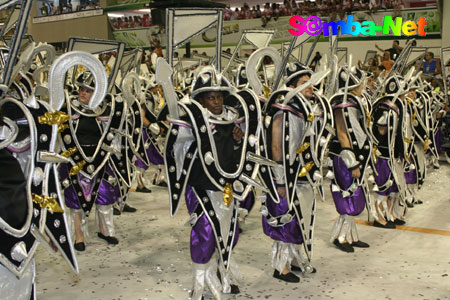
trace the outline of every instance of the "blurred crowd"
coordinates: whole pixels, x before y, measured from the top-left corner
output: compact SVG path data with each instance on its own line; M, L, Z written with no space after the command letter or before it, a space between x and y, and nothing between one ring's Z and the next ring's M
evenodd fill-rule
M122 29L133 28L148 27L152 26L152 22L151 18L149 14L146 14L142 15L127 16L116 18L112 18L110 19L113 29Z
M49 16L69 13L89 10L100 9L101 9L97 2L86 2L88 3L77 5L74 9L72 3L69 1L68 3L62 4L61 3L57 6L53 5L55 4L51 2L45 2L40 9L40 16Z
M240 9L236 8L233 10L229 8L225 11L225 20L235 20L261 18L266 19L277 18L283 16L301 15L302 16L314 15L325 16L342 13L351 13L352 11L361 10L372 12L382 9L389 9L400 10L406 7L402 0L320 0L312 1L306 0L302 1L288 0L284 0L284 4L272 3L267 2L262 8L259 4L250 8L246 2Z

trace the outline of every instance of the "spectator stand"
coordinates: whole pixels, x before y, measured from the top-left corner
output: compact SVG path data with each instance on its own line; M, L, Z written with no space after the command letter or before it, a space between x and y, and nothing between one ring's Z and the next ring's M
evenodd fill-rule
M425 56L427 52L434 52L434 58L439 65L441 65L441 61L440 57L441 53L441 47L432 47L414 46L409 49L408 58L405 64L404 68L402 68L402 74L406 74L412 67L416 67L416 72L423 71L423 67ZM422 78L428 81L435 79L442 79L441 75L432 75L422 74ZM440 83L441 87L444 83Z

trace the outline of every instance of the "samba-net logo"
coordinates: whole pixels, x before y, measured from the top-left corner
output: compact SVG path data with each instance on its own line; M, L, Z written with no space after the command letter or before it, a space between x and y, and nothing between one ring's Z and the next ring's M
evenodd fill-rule
M403 18L399 17L395 18L395 23L391 16L385 16L382 25L376 25L375 22L369 21L357 22L353 21L353 16L348 16L346 22L343 20L337 21L323 22L318 16L309 16L306 20L300 16L294 16L290 18L289 23L292 28L287 30L293 35L299 36L305 33L311 35L318 35L323 34L323 36L338 35L340 30L340 35L351 35L356 36L360 35L371 36L375 36L376 32L382 32L383 35L389 35L391 31L393 35L398 36L402 33L407 36L417 35L424 36L426 35L424 28L427 23L424 17L420 17L417 23L412 21L403 22Z

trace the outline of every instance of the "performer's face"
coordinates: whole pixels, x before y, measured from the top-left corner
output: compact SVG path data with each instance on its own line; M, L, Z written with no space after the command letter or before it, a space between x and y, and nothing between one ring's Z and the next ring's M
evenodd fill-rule
M92 95L94 91L85 87L80 87L79 92L79 100L84 104L88 105L92 96Z
M204 108L208 109L211 113L218 115L218 114L222 113L223 100L224 100L222 92L212 91L214 92L205 92L200 99L200 102Z
M313 97L313 87L314 86L310 85L304 89L300 92L305 98L310 99ZM308 75L303 75L297 82L297 87L298 87L310 80L310 76Z
M408 98L412 99L412 100L416 99L416 92L414 90L410 90L408 93Z

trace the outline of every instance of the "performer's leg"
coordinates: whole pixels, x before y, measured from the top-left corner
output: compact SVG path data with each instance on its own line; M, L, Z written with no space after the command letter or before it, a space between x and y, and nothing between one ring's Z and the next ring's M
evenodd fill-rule
M296 244L283 242L278 240L274 240L272 251L272 266L275 270L273 276L284 281L291 282L299 282L301 279L291 272L291 267L293 263L297 264L299 268L303 268L301 263L303 260L302 256Z
M83 210L81 209L70 209L71 217L73 218L73 222L75 231L75 243L83 243L84 241L84 233L87 233L87 223L86 216Z
M216 259L212 258L209 262L205 264L201 264L193 263L193 274L194 280L193 291L191 297L192 300L199 300L203 299L203 295L207 285L216 300L222 300L220 289L221 291L221 284L217 275L217 271L218 267Z
M332 229L330 241L334 243L339 249L345 252L354 252L353 245L358 246L360 242L353 216L348 215L344 214L339 216L334 225Z
M114 225L113 220L113 211L112 204L106 205L102 205L96 204L96 212L98 229L99 231L98 236L106 241L110 244L118 244L119 241L114 237L115 233Z

